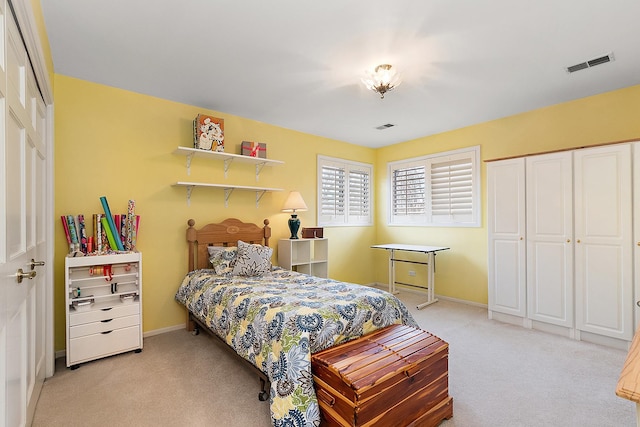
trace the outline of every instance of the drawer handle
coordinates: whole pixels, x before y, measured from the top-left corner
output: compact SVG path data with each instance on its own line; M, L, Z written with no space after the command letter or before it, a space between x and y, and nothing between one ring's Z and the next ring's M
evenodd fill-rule
M102 311L108 311L112 309L114 307L107 307L109 308L104 308L100 310Z
M329 393L325 390L321 388L319 388L316 393L318 398L327 404L332 408L335 403L335 398Z
M108 319L107 320L103 320L100 322L104 323L107 323L112 321L114 319Z
M108 334L112 332L112 330L104 332L101 332L101 334Z

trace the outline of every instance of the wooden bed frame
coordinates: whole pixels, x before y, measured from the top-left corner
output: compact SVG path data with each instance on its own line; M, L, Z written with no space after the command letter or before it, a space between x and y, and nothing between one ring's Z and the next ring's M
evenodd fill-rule
M234 218L229 218L220 223L216 223L208 224L199 229L194 229L195 220L191 219L188 220L188 228L186 234L189 250L188 266L190 271L209 267L209 256L207 246L237 246L237 241L241 240L248 243L255 243L269 246L269 240L271 236L271 231L268 218L263 221L265 227L260 227L254 224L246 223Z
M199 229L194 228L195 220L189 219L186 234L188 245L188 271L192 271L197 269L210 268L208 246L221 246L226 247L237 246L238 239L248 243L262 244L268 247L271 231L268 218L263 221L264 227L249 223L245 223L235 218L230 218L218 223L208 224ZM187 330L192 331L192 335L198 335L201 329L207 332L214 337L231 353L242 360L253 370L257 373L261 384L261 390L258 395L259 400L264 401L269 399L270 382L267 376L255 366L245 359L239 356L224 340L214 333L204 324L187 311Z

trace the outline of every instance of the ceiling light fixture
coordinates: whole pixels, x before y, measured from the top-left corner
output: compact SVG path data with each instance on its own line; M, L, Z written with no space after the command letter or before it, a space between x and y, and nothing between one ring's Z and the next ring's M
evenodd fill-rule
M362 81L368 89L380 94L383 100L385 93L390 91L400 85L401 81L400 77L390 64L382 64L375 67L374 71L366 70L366 76L361 79Z

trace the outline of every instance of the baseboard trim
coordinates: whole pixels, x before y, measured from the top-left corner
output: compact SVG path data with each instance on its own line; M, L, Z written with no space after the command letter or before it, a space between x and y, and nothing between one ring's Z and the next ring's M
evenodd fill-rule
M488 305L482 303L446 296L435 294L436 298L449 301L455 302L476 307L488 309ZM422 291L399 285L396 287L404 292L416 294L424 294L424 291ZM388 291L388 283L373 282L366 285L366 286L378 288L383 290Z
M164 328L157 329L150 331L148 331L143 333L143 337L146 338L153 336L175 331L183 329L186 329L186 325L184 322L180 324Z
M436 298L443 300L446 300L459 303L476 307L481 308L488 309L488 305L487 304L479 303L478 302L461 299L436 294Z

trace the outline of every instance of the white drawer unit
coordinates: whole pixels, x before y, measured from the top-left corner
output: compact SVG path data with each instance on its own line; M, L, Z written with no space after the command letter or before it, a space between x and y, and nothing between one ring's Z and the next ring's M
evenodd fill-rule
M104 334L108 333L111 331L133 326L139 326L140 322L139 315L134 315L130 316L120 317L107 319L100 321L92 322L75 326L70 326L69 331L71 340L85 336L99 333Z
M142 330L142 253L131 253L104 255L92 255L81 257L66 257L65 262L66 313L66 366L75 369L82 363L128 351L141 352L143 345Z
M139 331L140 327L137 325L124 328L116 329L77 338L70 339L70 351L76 359L72 367L80 363L132 350L141 349L142 343Z

